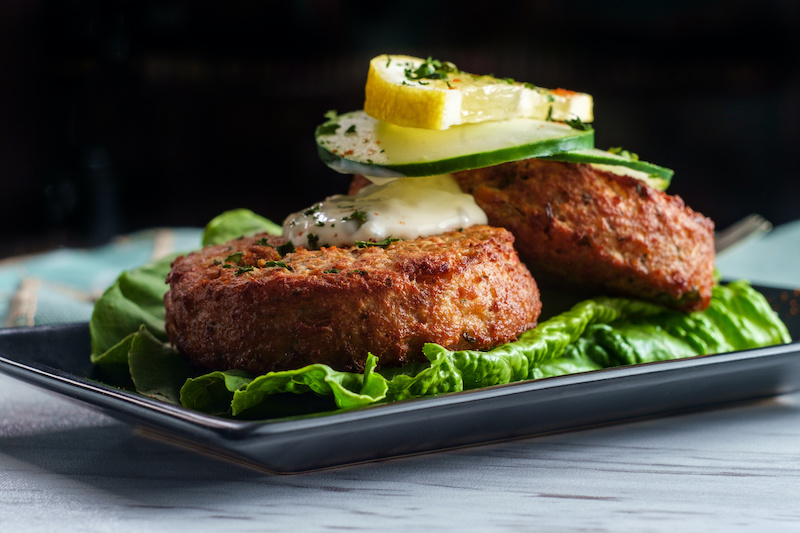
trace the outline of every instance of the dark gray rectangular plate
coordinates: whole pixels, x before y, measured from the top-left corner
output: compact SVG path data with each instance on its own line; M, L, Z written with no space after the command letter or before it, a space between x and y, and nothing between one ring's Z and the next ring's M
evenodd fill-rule
M800 389L800 343L624 367L523 382L458 393L373 406L361 409L258 422L230 420L202 414L102 384L94 379L94 369L89 360L90 346L88 323L0 330L0 372L84 402L113 416L136 424L166 439L232 458L272 472L290 473L581 428L783 394ZM800 319L797 315L799 291L759 287L787 324L793 339L800 339Z

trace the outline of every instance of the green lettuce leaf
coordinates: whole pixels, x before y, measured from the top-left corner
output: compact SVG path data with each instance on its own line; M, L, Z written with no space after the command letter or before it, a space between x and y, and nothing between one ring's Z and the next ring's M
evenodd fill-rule
M128 364L131 378L137 392L148 397L174 404L180 404L181 389L184 384L196 371L190 366L185 358L167 343L160 340L150 333L146 327L142 326L137 334L132 336L130 349L128 355Z
M454 392L463 391L463 378L459 370L454 363L453 353L436 344L426 344L423 348L423 353L429 361L429 364L413 364L397 370L388 370L383 373L389 380L386 401L396 401L410 398Z
M175 255L173 255L122 273L112 286L108 288L95 304L89 325L91 337L91 360L97 364L109 358L105 353L115 348L126 337L139 331L142 324L158 339L166 341L167 337L164 327L164 311L163 298L167 290L165 280Z
M253 376L244 371L236 370L218 371L187 379L180 391L180 401L186 407L207 413L223 416L232 414L232 401L235 392L245 387L253 380Z
M221 214L210 221L204 229L202 237L202 245L221 244L240 237L265 232L275 235L282 235L282 229L279 225L247 209L235 209Z
M426 344L422 351L428 362L410 364L398 369L379 369L379 355L368 354L364 373L339 372L321 363L255 377L243 371L203 372L189 366L168 342L164 328L163 297L167 289L165 282L172 256L122 274L97 302L90 324L92 339L91 360L116 384L133 388L145 395L207 413L222 416L262 419L340 409L350 409L378 403L440 394L625 365L748 349L791 341L788 331L764 297L743 280L715 286L710 307L702 312L683 313L641 301L622 298L596 298L582 301L522 334L519 339L486 351L451 351L435 344ZM206 229L203 242L210 244L253 233L278 231L280 227L246 210L233 210L218 216Z
M439 357L448 358L461 377L463 390L507 383L524 379L539 378L611 367L741 350L792 341L787 329L770 307L766 299L745 281L736 281L723 286L714 286L711 306L702 312L684 313L639 300L601 297L580 302L568 311L555 316L521 335L517 341L505 344L485 352L475 351L450 352L439 346Z
M325 364L313 364L296 370L273 372L258 377L234 392L231 404L231 413L235 416L262 403L265 398L276 394L289 393L297 394L314 393L320 396L330 396L338 408L344 409L372 404L382 400L386 397L387 387L386 379L374 372L378 360L372 354L368 354L364 374L335 371Z

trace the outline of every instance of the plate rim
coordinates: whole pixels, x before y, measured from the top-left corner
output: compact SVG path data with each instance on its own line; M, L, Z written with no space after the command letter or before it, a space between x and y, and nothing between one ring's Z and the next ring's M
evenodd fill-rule
M753 285L773 302L793 337L791 342L743 350L642 363L521 381L463 391L346 409L264 420L241 420L203 413L109 385L91 376L89 323L85 321L24 327L0 327L0 354L0 372L98 410L181 446L212 453L268 472L290 474L437 451L619 423L774 396L800 390L800 316L782 316L791 307L782 298L787 291L794 302L800 297L800 290ZM57 351L61 340L64 352Z
M449 405L483 401L500 397L630 378L642 375L669 372L679 372L688 368L723 364L735 361L756 359L800 352L800 339L787 343L735 351L640 363L548 377L525 380L438 395L414 398L353 408L264 420L238 420L201 412L155 399L23 357L11 357L0 347L0 373L67 396L71 395L55 387L48 387L43 382L52 380L68 388L76 387L82 392L130 404L182 422L198 424L204 429L214 431L222 437L238 440L252 433L264 435L306 430L335 423L349 423L357 420L390 416L396 413L441 408ZM0 328L0 335L12 331L30 335L64 329L85 328L88 334L88 322L73 322L61 324L33 326L25 328ZM35 379L24 379L25 374Z

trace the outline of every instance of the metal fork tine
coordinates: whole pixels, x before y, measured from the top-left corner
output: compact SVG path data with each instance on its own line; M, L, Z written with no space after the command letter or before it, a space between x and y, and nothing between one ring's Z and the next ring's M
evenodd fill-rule
M772 224L762 216L758 214L751 214L715 234L715 250L717 254L730 249L735 246L756 235L769 232L772 228Z

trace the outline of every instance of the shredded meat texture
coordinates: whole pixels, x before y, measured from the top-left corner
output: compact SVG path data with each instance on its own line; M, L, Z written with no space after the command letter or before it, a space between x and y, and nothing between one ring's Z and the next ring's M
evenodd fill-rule
M519 255L539 282L554 282L591 291L638 297L687 311L704 309L709 305L714 278L714 223L686 206L680 197L669 195L633 178L598 170L589 165L530 159L454 174L462 190L473 195L477 203L487 214L489 224L507 228L514 234Z
M337 370L363 371L368 352L378 356L381 367L399 366L414 361L426 361L421 349L426 342L438 343L451 350L487 349L515 339L536 324L541 308L537 284L514 250L512 234L503 228L476 226L438 236L393 242L387 247L334 247L311 250L301 248L281 256L275 248L283 242L280 238L261 235L212 246L174 260L167 282L170 286L165 298L167 332L174 346L196 364L209 369L243 369L259 375L268 371L298 368L311 363L325 363Z

